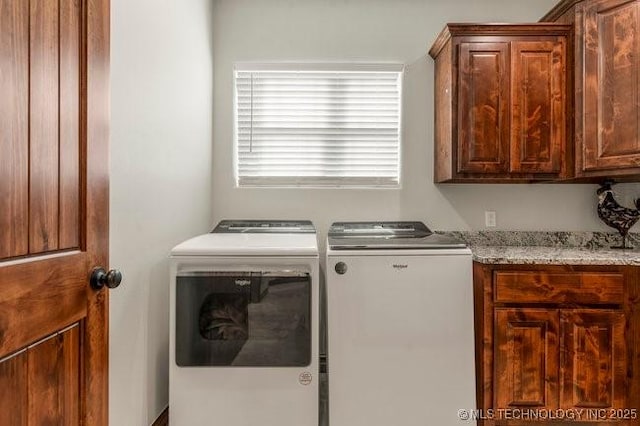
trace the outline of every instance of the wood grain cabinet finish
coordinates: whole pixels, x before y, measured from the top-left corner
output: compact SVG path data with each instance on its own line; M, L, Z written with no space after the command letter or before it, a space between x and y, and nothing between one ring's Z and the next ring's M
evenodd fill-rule
M562 38L552 41L512 41L511 46L511 64L512 80L511 93L512 99L511 108L511 150L510 173L539 173L560 174L562 170L562 158L566 141L566 105L567 101L566 88L566 39Z
M478 406L488 412L491 408L496 412L519 409L526 410L589 410L610 415L611 410L640 409L640 344L638 340L640 320L638 305L640 298L640 268L611 266L487 265L474 263L474 283L476 326L476 355ZM479 425L520 425L528 422L502 418L484 419ZM605 418L594 424L640 425L637 417L620 422Z
M640 0L563 0L541 20L561 22L574 25L575 30L573 39L575 62L575 95L573 99L575 111L574 129L575 139L575 177L587 179L591 178L614 177L619 180L636 181L640 179Z
M495 309L496 330L495 335L495 408L527 407L545 409L555 409L558 405L559 371L558 367L559 353L559 314L557 310L543 309L513 308L511 309Z
M509 42L498 43L464 42L459 45L458 103L457 114L459 118L457 125L457 150L458 156L457 173L480 173L503 174L508 171L509 151L509 129L508 125L509 115Z
M627 400L625 383L627 368L627 355L624 331L625 327L625 317L624 312L617 310L580 309L561 311L561 363L562 371L561 408L592 409L627 408Z
M569 171L570 152L566 151L568 106L567 86L567 42L571 27L559 24L499 25L448 24L429 52L435 61L435 182L486 182L490 181L523 182L554 179L566 176Z

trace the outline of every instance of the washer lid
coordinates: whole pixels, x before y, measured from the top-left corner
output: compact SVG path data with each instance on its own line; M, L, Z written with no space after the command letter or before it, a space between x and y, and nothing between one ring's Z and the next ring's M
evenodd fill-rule
M402 222L336 222L330 227L328 237L328 244L331 250L345 250L362 249L366 250L385 249L432 249L465 248L466 244L456 239L446 236L432 233L423 222Z
M317 232L312 222L307 220L222 220L211 233L274 233L279 234L283 233L288 234L311 233Z
M171 256L318 256L318 249L315 229L311 221L271 220L222 220L212 232L195 237L172 248Z
M283 234L273 233L209 233L195 237L180 244L173 248L171 252L171 256L268 256L318 256L316 233Z

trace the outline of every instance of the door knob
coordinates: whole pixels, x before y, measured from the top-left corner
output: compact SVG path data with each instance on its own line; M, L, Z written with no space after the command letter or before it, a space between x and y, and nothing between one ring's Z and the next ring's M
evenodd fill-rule
M96 267L92 272L90 280L90 284L93 289L97 290L101 290L105 286L111 289L117 288L121 284L122 278L122 273L118 270L112 269L107 272L104 268L100 267Z

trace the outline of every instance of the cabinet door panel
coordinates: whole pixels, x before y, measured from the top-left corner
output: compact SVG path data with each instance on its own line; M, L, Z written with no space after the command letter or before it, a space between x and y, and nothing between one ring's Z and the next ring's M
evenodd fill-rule
M563 311L561 315L562 335L562 364L563 368L562 387L562 408L626 408L625 386L626 368L627 363L624 332L625 318L623 311L577 310L575 311Z
M504 173L508 172L509 140L508 91L510 78L509 73L509 43L489 43L475 42L473 43L461 43L459 47L459 76L458 91L459 95L458 114L458 172L477 173Z
M584 11L584 105L583 128L584 152L584 170L589 171L636 167L640 166L640 117L639 90L640 68L640 3L633 0L600 0L587 5Z
M558 362L559 358L558 337L559 314L557 310L547 309L496 309L494 393L495 397L494 408L522 407L553 408L558 407Z
M511 45L512 102L511 149L510 172L545 173L559 173L561 169L562 152L565 138L566 106L565 87L565 66L564 61L566 48L564 40L557 41L514 41Z

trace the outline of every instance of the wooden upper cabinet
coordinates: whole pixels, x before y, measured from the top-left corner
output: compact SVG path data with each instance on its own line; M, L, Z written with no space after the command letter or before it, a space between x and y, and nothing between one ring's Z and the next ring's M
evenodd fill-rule
M515 41L511 43L512 96L511 149L510 171L516 173L561 173L562 157L566 135L566 42L563 38L555 41Z
M584 4L584 70L583 129L584 157L583 170L587 171L628 168L640 173L640 109L639 98L640 60L640 2L636 1L607 0Z
M437 39L429 53L435 60L435 182L522 182L554 179L568 176L570 153L566 148L568 107L567 84L567 42L571 26L559 24L483 24L449 24Z
M616 177L622 180L640 180L640 0L563 0L541 20L574 24L575 94L573 100L575 111L574 129L575 137L575 175L579 178L591 178Z
M462 173L489 173L500 174L508 171L509 151L509 43L505 42L495 43L465 42L459 44L458 109L457 114L459 118L457 125L458 137L457 145L458 161L457 172Z

